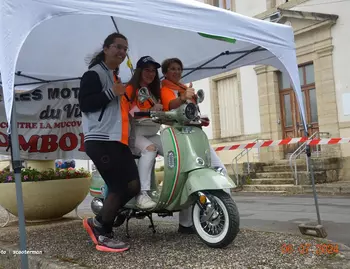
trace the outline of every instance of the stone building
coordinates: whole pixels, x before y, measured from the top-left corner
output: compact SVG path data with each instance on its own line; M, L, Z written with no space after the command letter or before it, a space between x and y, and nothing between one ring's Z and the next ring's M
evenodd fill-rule
M203 2L233 11L248 16L292 26L294 31L299 72L304 100L309 134L316 138L350 138L350 79L347 66L350 59L350 55L347 50L350 39L348 32L350 25L350 19L347 13L350 8L350 1L328 0L292 0L288 1L272 0L204 0ZM291 137L300 137L304 135L295 94L286 75L269 66L249 66L196 82L193 86L205 89L210 99L205 104L204 113L211 115L212 123L207 133L213 145L224 145L241 144L258 140L270 139L275 140ZM233 161L246 162L248 157L249 162L282 163L289 164L290 155L304 157L296 151L303 144L295 144L287 146L280 146L251 150L248 154L242 153L240 158L233 159L241 152L239 150L218 152L225 164L229 164ZM331 167L337 168L336 180L349 178L346 172L347 164L347 159L350 155L350 144L344 144L315 146L311 148L313 157L323 161L323 167L329 162L338 162Z

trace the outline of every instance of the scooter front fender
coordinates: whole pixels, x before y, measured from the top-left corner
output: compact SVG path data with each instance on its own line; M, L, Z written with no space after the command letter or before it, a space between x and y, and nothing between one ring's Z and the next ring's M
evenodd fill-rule
M198 191L209 190L218 190L235 188L236 186L232 179L229 177L221 174L212 169L208 168L204 168L202 169L198 169L194 170L189 173L188 178L184 186L181 198L181 204L186 203L190 195Z

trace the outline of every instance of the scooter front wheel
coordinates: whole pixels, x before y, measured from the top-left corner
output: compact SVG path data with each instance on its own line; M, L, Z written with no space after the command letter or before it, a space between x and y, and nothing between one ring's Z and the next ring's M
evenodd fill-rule
M203 242L209 246L215 248L222 248L228 246L236 237L239 231L239 225L240 221L239 214L236 204L233 200L230 195L223 191L208 191L204 193L210 199L214 212L209 218L205 215L205 211L196 203L193 207L192 215L194 227L198 235Z

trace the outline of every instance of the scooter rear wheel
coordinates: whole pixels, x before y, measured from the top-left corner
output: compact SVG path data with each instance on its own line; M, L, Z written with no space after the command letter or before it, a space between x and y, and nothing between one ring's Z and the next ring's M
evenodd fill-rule
M205 193L211 201L213 206L218 213L215 218L211 218L207 221L203 221L204 212L197 203L193 207L192 215L194 227L198 235L203 242L210 247L217 248L222 248L228 246L236 237L239 231L240 218L236 203L233 200L229 194L223 191L207 191Z

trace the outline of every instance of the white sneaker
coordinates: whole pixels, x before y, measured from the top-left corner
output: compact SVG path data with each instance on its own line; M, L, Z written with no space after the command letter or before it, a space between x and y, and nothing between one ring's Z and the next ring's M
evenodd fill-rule
M136 201L136 206L142 209L149 209L155 207L157 203L156 203L148 196L147 192L141 192L141 194L137 196Z

